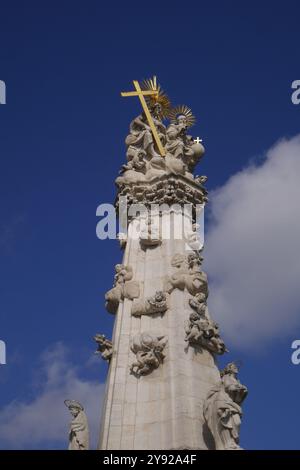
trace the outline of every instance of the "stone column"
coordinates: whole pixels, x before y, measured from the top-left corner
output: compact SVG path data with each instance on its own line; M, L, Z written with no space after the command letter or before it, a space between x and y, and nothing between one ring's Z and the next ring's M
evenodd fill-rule
M163 239L148 245L139 240L128 237L122 263L129 273L128 280L115 283L115 290L108 295L108 299L116 297L116 302L110 310L115 312L115 323L112 341L114 351L110 362L103 408L102 425L99 445L99 449L213 449L214 444L204 424L203 411L203 404L209 390L221 380L212 348L194 344L186 340L190 314L194 311L189 303L199 291L203 292L203 287L186 262L181 266L174 266L174 256L179 255L187 260L189 254L198 253L188 246L185 239ZM200 184L183 176L168 175L147 183L135 184L120 191L120 195L130 195L130 203L142 203L149 207L151 203L160 204L165 203L182 205L192 203L194 208L197 203L203 204L206 199L206 192ZM139 369L131 370L131 365L137 361L137 355L133 352L132 343L134 338L138 338L144 333L162 342L162 355L148 373L138 375ZM158 307L157 313L147 300L162 290L168 309ZM174 220L174 212L165 210L160 218L162 224L168 224L168 220ZM141 220L139 216L129 221L132 227L138 226Z

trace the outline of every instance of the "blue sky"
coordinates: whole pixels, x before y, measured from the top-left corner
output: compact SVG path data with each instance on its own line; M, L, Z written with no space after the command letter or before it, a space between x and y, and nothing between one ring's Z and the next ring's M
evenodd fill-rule
M0 445L13 447L13 429L7 442L5 436L7 422L1 411L16 413L13 407L33 404L45 392L45 374L49 374L49 349L77 377L69 379L90 384L97 392L106 375L106 365L93 359L94 346L92 337L96 332L111 333L113 318L104 310L104 294L112 285L114 265L122 258L117 242L97 240L95 233L96 208L100 203L113 201L115 196L114 180L125 158L124 141L130 121L139 111L138 100L120 98L120 91L130 88L132 79L141 79L156 74L174 103L185 103L191 107L198 120L193 132L203 138L207 152L197 172L209 176L207 187L212 195L212 207L218 207L213 198L215 188L228 188L228 180L242 172L247 178L249 161L257 171L265 165L267 151L283 138L288 140L299 134L300 107L291 103L291 82L299 78L299 2L240 2L164 1L157 4L138 2L79 2L55 1L29 2L12 1L1 5L0 54L0 79L7 83L7 104L0 107L0 211L0 338L7 343L7 365L0 367ZM291 364L291 342L300 337L300 326L295 316L290 324L283 306L276 316L279 325L273 337L262 336L258 345L253 334L244 346L225 325L226 317L220 317L220 323L233 345L227 358L221 360L221 365L231 359L242 359L241 379L251 391L245 405L241 438L244 448L299 448L298 416L299 412L298 392L300 367ZM40 417L40 437L33 443L15 439L20 447L64 448L63 427L47 439L47 418ZM294 167L281 163L277 192L284 193L287 203L283 207L283 212L295 198L284 179ZM299 261L299 251L290 244L287 225L280 246L269 252L272 259L280 252ZM214 297L214 279L225 270L226 258L219 270L207 262L212 284L210 296ZM257 240L256 209L249 212L254 221L250 241ZM253 291L262 318L267 304L259 304L260 294ZM67 433L68 412L59 405L52 411L65 416ZM293 309L299 313L300 301L293 290ZM284 270L282 274L283 292L287 283ZM257 269L253 266L249 276L255 279ZM208 246L213 244L208 223ZM54 386L59 388L63 381L63 373ZM285 299L279 288L273 295ZM30 413L23 422L25 432ZM291 221L297 220L297 214L292 213ZM208 248L208 254L217 251Z

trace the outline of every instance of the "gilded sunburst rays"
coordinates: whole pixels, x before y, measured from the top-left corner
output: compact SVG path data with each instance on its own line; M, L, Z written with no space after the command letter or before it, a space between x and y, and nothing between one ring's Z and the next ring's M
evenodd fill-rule
M172 123L176 123L178 116L182 115L185 116L187 126L190 127L194 125L196 121L195 117L189 107L185 105L178 105L170 110L168 116L168 117Z
M161 114L163 118L167 118L169 116L171 104L169 99L165 92L162 90L161 86L157 82L156 75L152 78L143 80L141 87L142 90L152 90L157 93L150 96L144 96L148 106L151 108L156 104L160 104L161 108Z

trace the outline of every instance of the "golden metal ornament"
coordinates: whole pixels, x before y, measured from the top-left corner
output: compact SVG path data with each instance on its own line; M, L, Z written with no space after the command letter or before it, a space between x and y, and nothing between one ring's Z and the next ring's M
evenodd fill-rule
M176 123L177 121L178 116L182 115L185 116L186 120L187 126L190 127L194 125L196 121L195 117L189 107L185 105L178 105L170 110L168 117L172 123Z
M158 149L162 157L166 155L165 150L161 142L155 125L145 99L145 96L157 96L159 91L155 88L150 90L142 90L138 81L133 79L133 84L136 91L130 92L121 92L121 97L127 97L138 96L150 127L155 141Z
M150 95L145 98L148 106L151 108L156 104L160 104L161 108L161 114L162 118L167 118L169 114L171 106L170 100L159 84L157 82L157 78L155 75L153 78L147 79L142 81L141 87L143 91L147 91L152 90L158 92L154 95Z

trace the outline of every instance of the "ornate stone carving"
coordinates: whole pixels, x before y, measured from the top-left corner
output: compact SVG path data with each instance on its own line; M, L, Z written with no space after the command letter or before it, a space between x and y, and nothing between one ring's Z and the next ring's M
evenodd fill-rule
M199 225L195 223L192 224L192 229L186 233L185 238L185 240L190 249L193 250L198 251L202 249L203 247L198 231L199 227Z
M238 369L235 363L229 363L220 374L221 378L220 382L213 387L208 394L204 406L204 417L207 425L214 439L216 450L238 450L242 448L239 445L239 435L242 412L241 405L248 393L247 388L237 379Z
M161 244L162 242L159 224L159 219L158 222L158 226L153 219L149 217L147 221L143 227L142 227L140 235L140 243L143 248L145 248L157 246Z
M169 115L171 122L167 129L167 139L166 150L177 159L180 159L185 165L187 170L192 173L197 163L204 153L204 148L200 141L196 143L191 135L187 135L187 129L195 123L195 119L190 109L187 106L183 105L182 106L178 106L172 109Z
M188 255L176 254L172 257L171 265L176 269L175 273L170 276L166 279L166 291L170 293L176 288L182 290L187 289L190 294L194 295L198 293L203 293L207 298L208 292L208 287L207 276L205 272L200 270L201 264L204 258L197 252L192 252Z
M147 333L143 333L140 335L138 335L133 338L131 344L131 348L132 352L136 355L136 361L132 363L130 370L131 373L138 377L142 375L146 375L150 373L155 369L158 368L165 358L164 349L168 341L166 336L155 336L151 334Z
M182 205L187 204L191 204L195 209L197 204L203 204L208 200L206 189L198 184L193 180L179 175L161 175L163 176L153 178L151 181L139 181L129 184L119 184L118 196L115 203L117 211L119 210L119 197L126 197L128 206L135 204L143 204L146 208L151 208L151 205L155 204L159 205L164 204L172 205L173 204L178 204ZM196 218L196 212L193 217Z
M168 294L162 291L157 291L153 296L146 299L139 300L134 300L132 306L131 315L138 317L142 315L148 315L163 314L168 308Z
M120 173L123 176L117 177L116 182L117 186L148 180L156 176L159 176L165 173L166 169L165 159L157 152L149 123L144 112L143 112L130 123L130 133L126 138L125 142L127 147L127 151L126 155L128 164L122 166ZM162 122L162 118L166 110L161 102L149 102L149 109L160 140L163 146L166 142L166 127Z
M120 302L126 298L132 300L140 296L139 282L132 280L133 276L133 271L131 266L127 266L120 264L115 265L114 287L108 291L105 295L106 303L106 307L109 313L116 313Z
M69 437L69 450L89 450L89 431L87 418L82 405L78 402L74 400L65 400L64 403L68 408L72 416L72 420L70 424Z
M149 122L145 114L145 110L130 123L130 132L125 141L127 148L127 164L123 166L120 172L122 176L118 177L116 181L117 186L127 185L133 183L149 181L158 176L169 175L173 174L185 176L190 179L193 179L192 173L196 164L203 155L205 150L199 138L195 141L191 135L187 135L187 131L190 126L194 124L195 119L190 109L184 105L178 106L170 110L170 101L159 86L158 93L147 97L149 111L160 142L166 154L164 158L157 151L157 142L155 143ZM144 82L145 90L155 86L152 80L148 80ZM162 119L169 117L171 121L167 129L163 123Z
M220 337L218 324L213 321L205 314L200 314L196 312L192 312L189 317L185 324L185 328L186 336L185 340L192 346L197 346L201 348L205 348L213 353L220 355L227 351L227 350L223 341Z
M201 186L206 183L206 182L208 178L207 176L201 175L203 176L197 175L196 175L194 179L195 183L199 184L199 186Z
M144 160L145 154L145 150L138 150L131 154L127 152L127 156L128 162L127 164L123 165L120 171L120 176L116 180L117 185L134 183L140 181L145 181L146 165L146 161Z
M129 161L142 149L148 158L162 158L155 150L154 142L152 132L144 112L143 112L130 123L130 134L126 138L125 143L127 147L127 157ZM150 108L150 112L155 126L156 126L162 144L164 145L166 141L166 128L162 121L162 107L160 103L153 103Z
M197 314L201 315L205 315L207 312L207 306L206 302L207 300L208 292L202 293L204 292L199 292L201 293L198 293L193 297L189 299L189 305L190 305L192 309L194 309Z
M98 346L97 351L96 349L96 354L101 354L102 359L103 359L109 362L112 357L113 353L113 346L112 341L106 338L105 335L101 334L97 334L93 337L96 342Z
M208 289L207 277L205 273L201 271L201 278L197 278L199 282L197 291L192 298L189 299L189 305L195 311L190 314L189 318L185 323L186 341L192 346L199 346L208 350L216 354L222 354L228 351L223 341L220 337L219 328L218 324L211 320L209 312L207 307ZM203 259L196 251L187 256L187 264L192 275L199 270ZM190 292L197 289L189 289ZM196 287L194 279L194 288Z

